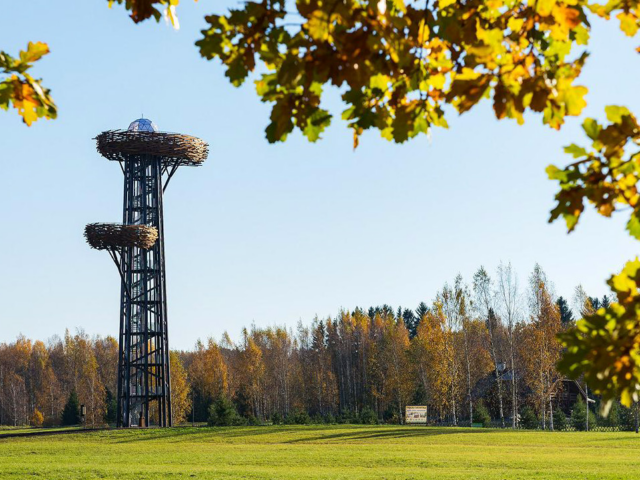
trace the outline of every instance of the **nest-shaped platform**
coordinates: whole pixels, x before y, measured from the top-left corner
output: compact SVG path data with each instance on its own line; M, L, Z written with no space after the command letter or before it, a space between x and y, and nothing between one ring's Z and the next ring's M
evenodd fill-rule
M117 161L128 161L132 155L154 155L162 158L162 162L168 165L193 166L200 166L208 156L208 144L199 138L187 135L162 132L154 132L119 130L111 130L100 133L96 138L98 152L107 159Z
M148 250L153 247L158 238L158 230L154 227L143 225L128 225L105 223L94 223L86 225L84 235L88 243L92 248L100 250L111 249L118 249L124 247L136 247Z

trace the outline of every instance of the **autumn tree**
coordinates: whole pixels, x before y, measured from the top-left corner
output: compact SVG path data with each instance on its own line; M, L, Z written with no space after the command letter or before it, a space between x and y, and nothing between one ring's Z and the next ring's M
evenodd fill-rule
M97 364L97 374L101 382L107 390L114 394L117 390L117 376L118 354L118 342L113 336L102 337L98 336L93 341L93 349Z
M239 391L245 393L248 398L254 416L261 419L266 419L272 412L268 409L268 405L266 399L266 392L265 377L266 369L263 357L263 352L247 329L243 329L243 334L242 349L238 357L238 364Z
M196 349L187 371L199 408L197 408L197 414L199 419L203 420L207 418L207 412L209 407L216 398L227 395L228 380L227 375L227 367L222 355L219 347L213 339L209 337L206 347L199 339L196 345Z
M510 262L506 265L500 263L497 272L497 290L496 295L497 305L497 309L506 328L509 360L509 367L511 371L511 394L512 428L517 428L518 408L518 402L517 379L519 371L516 360L518 348L516 330L522 311L520 305L520 295L518 281Z
M561 377L556 369L556 364L560 358L561 345L557 338L561 330L561 324L559 310L551 294L546 276L540 266L536 265L530 279L530 321L524 332L524 363L527 382L536 397L536 409L542 419L543 428L547 427L547 418L549 419L551 429L553 429L553 399L560 386Z
M172 416L174 424L179 424L185 421L187 414L192 406L189 398L190 390L186 371L177 352L171 351L170 356L171 398Z
M309 414L315 414L326 415L334 411L337 404L337 385L335 375L332 369L331 358L326 342L326 330L324 322L316 318L310 328L299 326L299 338L301 373L304 378L303 385L305 402L309 407Z
M384 320L380 356L380 362L383 367L382 373L385 379L385 404L396 406L400 423L404 421L404 409L414 391L412 366L409 361L408 353L410 344L408 331L403 321L395 319L391 316L386 316Z
M424 314L419 324L417 334L411 345L411 354L418 381L426 394L429 403L439 414L440 418L444 417L450 405L451 397L449 393L455 379L450 378L452 372L447 363L447 351L445 339L447 332L442 308L436 304L433 310Z
M495 298L492 280L486 270L481 266L474 275L473 280L473 286L476 300L475 304L477 311L480 316L486 323L488 333L489 349L493 363L494 371L498 387L499 413L502 426L504 427L505 423L504 418L503 392L502 373L499 366L503 361L503 355L500 348L501 342L498 320L495 314Z

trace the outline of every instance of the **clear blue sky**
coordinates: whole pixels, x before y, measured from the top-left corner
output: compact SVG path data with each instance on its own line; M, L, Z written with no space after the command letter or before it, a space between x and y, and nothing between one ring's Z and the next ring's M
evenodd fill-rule
M222 12L229 1L180 2L181 31L151 22L135 26L118 6L109 11L105 2L32 0L7 4L0 36L0 48L15 53L30 41L48 41L52 51L33 71L51 88L59 109L59 119L25 127L15 113L0 113L0 341L11 341L20 333L42 339L80 326L91 334L117 334L119 285L117 271L106 254L90 250L82 238L84 224L96 221L121 221L122 183L120 168L96 154L93 136L106 129L124 128L142 113L164 130L197 135L210 143L210 158L203 168L181 170L173 180L165 198L165 208L170 341L173 348L191 348L196 340L227 331L237 339L243 326L288 324L337 313L339 309L382 304L410 307L431 299L442 284L460 273L468 280L480 264L493 272L500 261L512 261L523 285L536 260L547 272L558 294L571 297L578 282L592 295L607 294L606 277L636 255L638 245L624 233L622 219L607 220L588 213L575 233L567 235L563 224L547 224L556 185L546 179L544 168L550 163L567 163L561 147L583 137L579 129L581 119L570 119L560 133L542 126L540 116L528 116L526 126L494 119L488 103L461 117L450 117L451 128L400 146L385 141L376 133L365 134L357 151L353 153L351 134L338 119L318 144L309 144L296 133L286 144L269 145L263 137L270 108L257 99L251 82L236 90L225 79L220 65L201 59L194 45L207 13ZM640 59L634 51L638 41L626 39L615 25L595 20L589 58L581 82L589 88L587 115L602 117L605 104L625 104L640 113L638 86ZM327 102L339 119L339 97L334 91Z

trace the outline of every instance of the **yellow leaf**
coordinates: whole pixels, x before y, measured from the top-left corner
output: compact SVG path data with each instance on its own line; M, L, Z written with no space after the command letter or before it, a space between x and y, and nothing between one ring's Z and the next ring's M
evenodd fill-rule
M427 84L431 86L436 89L442 90L444 86L446 79L444 75L442 74L437 74L435 75L431 75L427 80Z
M511 17L508 22L508 28L513 32L519 32L521 29L524 23L524 19L518 19L514 17Z
M29 42L28 46L27 51L20 51L20 58L22 62L29 63L36 61L45 55L49 53L49 48L47 44L42 42Z
M621 12L616 16L620 21L620 29L628 36L634 36L638 31L638 19L635 15L631 13Z
M307 23L307 28L311 37L317 40L329 40L329 18L327 13L322 11L317 10L313 12L311 17Z
M583 109L586 105L586 100L585 102L584 97L588 91L587 87L579 86L571 87L564 91L563 100L566 106L566 111L567 115L572 116L576 116L580 114Z
M372 76L370 80L370 88L374 89L378 89L382 91L387 91L390 79L388 76L380 74Z
M552 13L553 8L556 4L556 0L538 0L536 3L536 11L539 15L544 16L548 16Z

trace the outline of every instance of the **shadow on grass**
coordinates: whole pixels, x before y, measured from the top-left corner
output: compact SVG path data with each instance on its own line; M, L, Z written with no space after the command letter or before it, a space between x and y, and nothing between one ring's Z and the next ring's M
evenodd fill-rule
M168 429L122 430L106 432L105 436L111 437L108 441L115 443L134 443L148 441L188 441L237 440L274 436L273 441L269 443L297 444L339 441L353 441L416 438L456 434L469 435L494 433L500 430L455 428L384 426L365 426L349 425L327 426L319 425L317 426L268 426L246 427L179 427ZM286 438L294 435L298 438ZM285 437L280 440L280 436Z
M438 428L436 427L408 427L370 426L365 427L361 427L354 431L353 426L351 431L319 435L313 437L289 440L283 443L296 443L315 442L327 440L359 441L360 440L379 439L383 440L388 439L421 438L445 435L460 434L464 435L475 434L485 434L498 431L487 429L467 429L451 427Z

